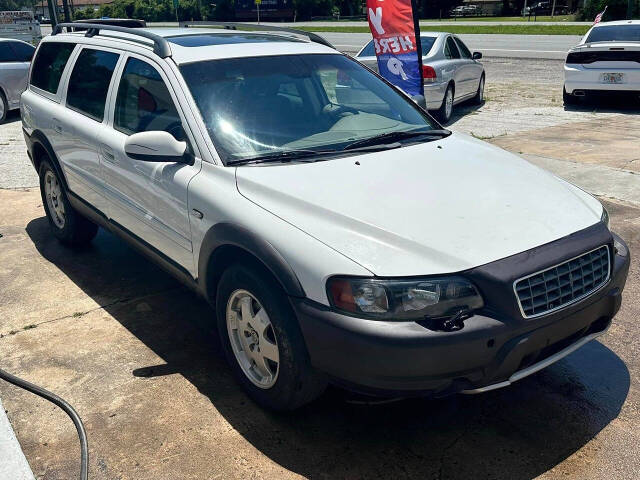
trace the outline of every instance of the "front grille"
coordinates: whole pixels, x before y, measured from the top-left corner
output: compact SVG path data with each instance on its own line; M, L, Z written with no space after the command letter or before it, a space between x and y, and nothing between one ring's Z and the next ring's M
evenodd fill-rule
M610 270L609 250L607 246L603 246L555 266L520 279L514 282L514 288L521 311L525 318L530 318L554 311L576 302L594 292L607 282Z

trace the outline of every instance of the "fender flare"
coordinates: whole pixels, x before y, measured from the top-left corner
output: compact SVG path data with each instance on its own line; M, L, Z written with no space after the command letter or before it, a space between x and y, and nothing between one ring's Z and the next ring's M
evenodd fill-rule
M206 297L212 285L208 285L214 277L212 273L223 273L215 271L215 253L218 248L225 246L232 246L240 249L261 262L274 276L279 282L287 295L297 297L304 298L305 294L301 284L292 268L274 246L253 232L244 227L231 223L221 222L211 227L206 234L201 245L198 263L198 274L199 284ZM209 261L213 258L214 262Z
M31 144L30 147L33 163L37 173L39 174L39 167L38 160L35 156L33 150L36 144L41 146L46 152L53 167L56 171L57 176L61 180L66 191L69 191L67 181L58 159L49 141L42 131L38 130L35 130L29 135Z

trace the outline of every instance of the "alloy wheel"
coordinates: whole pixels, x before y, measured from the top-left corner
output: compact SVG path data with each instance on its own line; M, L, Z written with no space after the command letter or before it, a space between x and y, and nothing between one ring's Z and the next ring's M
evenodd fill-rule
M45 190L45 195L51 219L59 229L63 229L66 221L65 210L62 195L62 189L56 175L50 170L46 172L44 184Z
M256 386L263 389L271 388L277 380L278 376L280 359L278 346L273 326L265 309L253 294L245 290L236 290L230 295L226 309L226 318L227 330L233 353L244 374Z

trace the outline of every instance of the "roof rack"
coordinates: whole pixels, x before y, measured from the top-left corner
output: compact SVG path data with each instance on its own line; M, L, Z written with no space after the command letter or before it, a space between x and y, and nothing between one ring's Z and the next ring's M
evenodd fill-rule
M237 30L238 28L251 30L254 31L268 31L292 33L292 34L301 35L309 39L310 41L324 45L330 48L335 48L332 44L322 37L314 33L296 29L269 25L231 22L211 21L183 21L178 23L181 28L187 28L190 26L216 26L231 30Z
M112 25L89 23L72 23L58 23L53 30L51 35L56 35L62 32L62 30L65 26L68 30L76 28L86 30L85 37L93 37L103 30L120 32L146 38L153 41L153 51L162 58L166 58L171 56L171 50L168 41L161 36L138 28L130 28Z

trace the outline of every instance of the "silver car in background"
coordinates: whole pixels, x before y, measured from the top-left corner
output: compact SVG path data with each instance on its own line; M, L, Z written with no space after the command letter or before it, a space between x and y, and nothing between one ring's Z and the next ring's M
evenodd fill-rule
M483 65L478 61L483 55L479 52L471 52L463 42L455 35L444 32L422 32L420 37L422 50L423 72L425 96L428 110L434 111L443 123L447 123L451 118L454 105L471 99L480 104L484 98L485 74ZM378 72L378 68L373 39L358 52L355 59Z
M4 121L9 110L18 109L20 104L20 95L26 89L30 65L35 49L31 44L18 40L0 38L0 124Z

